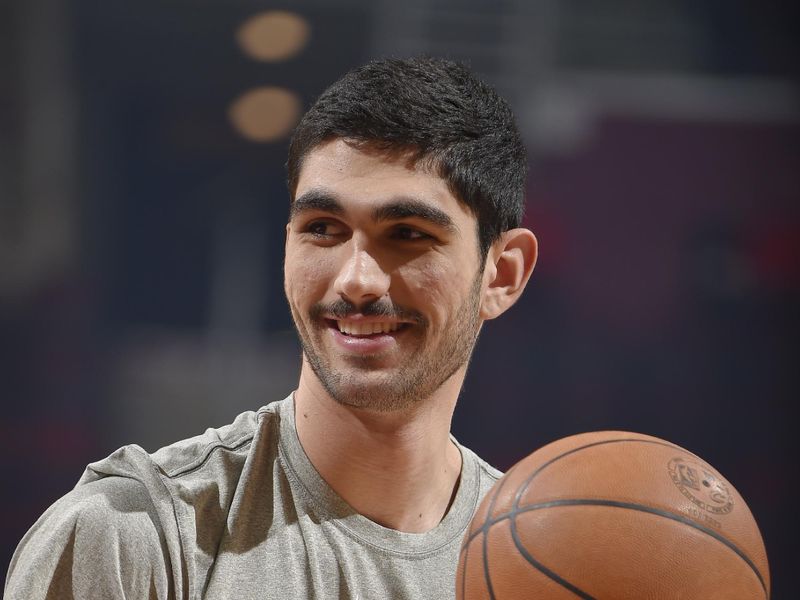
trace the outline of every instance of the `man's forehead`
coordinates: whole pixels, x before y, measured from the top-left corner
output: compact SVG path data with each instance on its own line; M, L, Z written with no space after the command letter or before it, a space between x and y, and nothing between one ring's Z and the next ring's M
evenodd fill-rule
M309 193L307 198L325 196L336 199L340 204L362 202L372 205L417 202L450 213L457 218L459 212L470 219L475 217L473 210L456 196L448 181L441 176L429 160L415 158L419 155L410 150L392 150L368 143L355 143L342 139L335 139L319 144L306 155L300 170L292 204Z
M432 174L436 173L433 160L425 156L418 147L411 145L398 145L388 141L376 139L358 139L343 137L333 137L324 140L310 148L306 154L306 158L311 155L323 151L347 154L355 152L390 163L402 164L410 170L416 170Z
M389 148L377 142L361 142L338 137L318 144L308 151L303 160L298 173L298 183L311 171L320 169L357 171L362 168L369 171L379 168L414 177L418 176L434 178L446 183L429 160L421 158L418 151L402 148Z

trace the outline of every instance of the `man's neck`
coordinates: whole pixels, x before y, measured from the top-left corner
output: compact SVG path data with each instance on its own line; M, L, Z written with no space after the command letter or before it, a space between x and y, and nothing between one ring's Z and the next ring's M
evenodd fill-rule
M295 398L297 432L302 446L314 466L326 482L357 512L386 527L407 532L425 532L436 526L444 517L454 496L461 469L461 454L449 436L451 420L463 374L456 374L438 390L435 395L406 410L390 412L372 411L343 405L332 399L319 382L305 367Z

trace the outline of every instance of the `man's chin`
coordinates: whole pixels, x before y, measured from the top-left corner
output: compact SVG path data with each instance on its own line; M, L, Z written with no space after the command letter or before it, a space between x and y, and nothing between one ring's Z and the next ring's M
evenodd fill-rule
M401 410L415 403L416 395L419 391L419 381L415 382L404 374L409 372L409 364L399 365L390 356L348 355L338 354L333 361L319 361L319 355L305 353L306 360L316 378L332 398L340 405L361 409L385 412Z
M325 385L331 396L337 403L352 408L380 412L391 412L404 410L415 403L416 398L411 395L411 390L407 383L399 385L389 383L384 379L379 381L354 385L352 383Z
M369 412L381 413L385 414L405 411L416 403L413 399L393 397L389 397L385 395L377 396L354 396L350 395L343 401L333 398L340 404L354 410Z

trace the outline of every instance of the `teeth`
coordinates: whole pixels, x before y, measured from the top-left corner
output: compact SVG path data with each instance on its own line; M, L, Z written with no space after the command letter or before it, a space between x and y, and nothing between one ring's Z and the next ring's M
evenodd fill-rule
M355 322L349 322L337 321L339 331L348 335L362 336L380 333L388 333L396 331L399 327L400 323L378 322L361 323Z

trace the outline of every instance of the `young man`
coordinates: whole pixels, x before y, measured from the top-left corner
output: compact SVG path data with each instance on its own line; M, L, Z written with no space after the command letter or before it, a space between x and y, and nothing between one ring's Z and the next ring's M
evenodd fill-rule
M431 598L452 598L460 542L479 501L500 474L449 436L451 417L482 322L504 313L522 293L536 261L536 240L530 231L517 228L522 217L526 156L508 106L496 93L456 63L437 59L379 60L348 74L325 92L297 126L288 157L290 216L286 229L285 292L304 351L298 389L284 400L238 417L232 424L148 454L132 445L89 467L76 488L50 508L23 539L13 559L6 585L6 598Z

